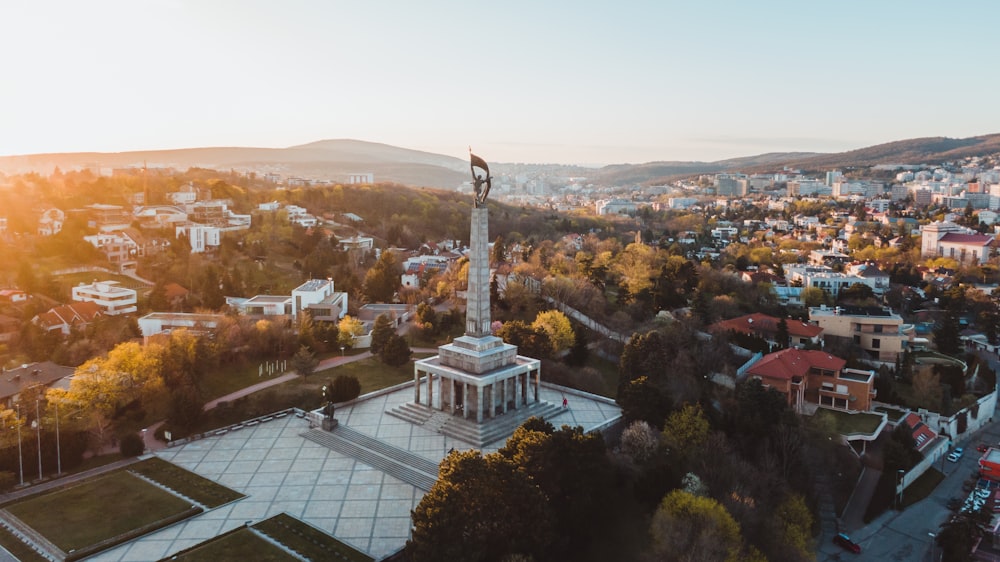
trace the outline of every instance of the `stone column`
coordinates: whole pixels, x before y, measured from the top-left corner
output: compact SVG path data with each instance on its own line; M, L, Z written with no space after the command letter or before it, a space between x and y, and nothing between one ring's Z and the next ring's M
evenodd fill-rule
M427 385L428 387L427 392L427 396L428 402L427 403L428 407L433 408L433 397L434 393L433 392L434 376L433 372L427 372Z
M415 369L414 376L414 403L420 404L420 371Z
M471 391L475 394L476 414L476 419L477 423L482 423L484 418L483 413L484 399L484 395L483 388L478 386L473 386Z
M467 301L466 336L481 338L491 335L490 298L489 292L490 276L490 270L488 246L489 241L488 222L488 208L472 208Z

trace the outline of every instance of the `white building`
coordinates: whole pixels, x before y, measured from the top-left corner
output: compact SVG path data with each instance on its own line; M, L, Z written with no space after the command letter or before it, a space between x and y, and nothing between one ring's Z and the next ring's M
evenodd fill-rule
M192 253L204 253L208 248L217 247L221 244L221 231L218 227L192 223L175 226L175 237L186 236L190 244Z
M824 266L800 265L790 265L785 267L786 277L790 283L801 284L802 287L809 287L820 288L834 297L838 296L841 291L855 284L860 284L869 286L875 294L884 293L888 285L888 279L877 276L867 277L835 272L831 268Z
M122 287L118 281L96 281L91 284L81 284L72 288L72 300L78 302L92 302L100 306L104 314L112 316L134 313L137 309L137 291Z
M595 204L595 210L597 215L620 214L633 214L637 211L637 207L634 202L624 199L617 198L611 199L598 200Z
M65 219L65 213L59 209L53 208L43 212L38 222L38 234L42 236L50 236L59 233L63 226Z
M985 235L949 222L935 222L928 225L923 226L921 230L921 255L925 257L944 257L954 259L962 263L972 263L985 264L989 259L994 239L993 235Z
M169 333L173 330L183 328L196 334L206 332L216 328L225 315L217 314L183 313L161 312L153 312L138 319L139 328L144 338L163 333Z
M357 184L374 184L374 174L370 172L367 173L357 173L349 174L348 179L348 183L352 185Z
M308 309L315 320L337 321L346 315L348 303L348 293L335 291L333 279L310 279L292 291L292 312L293 318L298 318L303 311Z

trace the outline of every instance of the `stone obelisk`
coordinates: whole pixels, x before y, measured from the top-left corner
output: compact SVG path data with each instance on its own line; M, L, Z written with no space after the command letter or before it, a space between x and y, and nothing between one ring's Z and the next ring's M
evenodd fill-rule
M528 416L558 413L558 407L539 400L540 360L517 355L517 347L491 334L488 210L485 201L490 189L491 180L486 162L470 153L473 180L475 188L475 204L471 214L471 226L466 321L465 334L438 348L438 356L415 361L414 382L414 402L389 411L397 416L424 424L433 411L442 411L462 419L463 423L444 423L437 431L480 446L506 436L513 428L508 425L518 423Z

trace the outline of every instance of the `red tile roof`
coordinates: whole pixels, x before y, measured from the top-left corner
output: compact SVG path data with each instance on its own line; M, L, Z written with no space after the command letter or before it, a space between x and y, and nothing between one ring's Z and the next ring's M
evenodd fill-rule
M915 414L911 412L901 420L912 430L912 435L915 441L917 450L920 451L935 439L938 435L930 428Z
M795 377L805 377L811 367L828 370L839 371L844 367L846 361L822 351L814 350L802 350L791 348L766 355L748 370L747 374L751 376L757 376L775 379L791 379Z
M46 330L51 330L66 325L71 327L78 324L88 324L101 314L101 310L100 306L93 302L81 302L68 305L59 306L52 309L35 317L35 322L41 327Z
M762 332L771 335L776 334L781 319L761 313L755 313L718 322L710 327L710 331L735 331L747 334L757 334ZM789 335L796 337L814 338L823 332L823 328L794 319L786 319Z
M948 233L939 239L939 242L943 242L984 246L990 244L993 240L994 237L980 234L970 234Z

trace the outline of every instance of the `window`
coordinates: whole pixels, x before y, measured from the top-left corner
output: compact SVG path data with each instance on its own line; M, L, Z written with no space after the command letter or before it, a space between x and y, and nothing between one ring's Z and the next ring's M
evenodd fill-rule
M872 339L872 348L875 349L880 349L880 339Z
M861 340L860 335L854 335L853 338L855 344L859 344L860 346Z
M877 324L873 327L874 334L875 333L879 334L883 333L883 325Z

